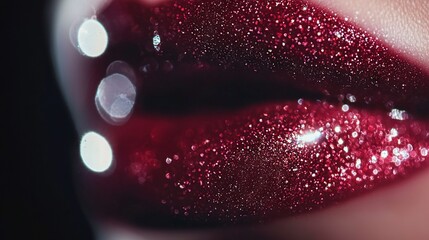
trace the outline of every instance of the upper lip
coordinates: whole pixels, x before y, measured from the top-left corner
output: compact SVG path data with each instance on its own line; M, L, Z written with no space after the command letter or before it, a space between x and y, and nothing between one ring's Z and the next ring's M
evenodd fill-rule
M394 107L406 109L417 114L427 114L429 106L429 76L420 68L407 61L391 47L357 26L326 10L309 5L304 1L283 1L276 3L272 1L248 4L245 12L241 6L246 5L243 1L226 1L224 9L216 8L216 1L197 4L191 1L177 1L175 7L168 7L159 14L155 14L153 19L157 24L141 31L155 31L161 35L163 49L179 49L189 57L223 70L231 70L237 72L253 73L258 72L264 75L263 80L275 79L290 85L307 91L323 93L328 96L336 96L351 94L355 96L358 104L368 104L386 109ZM170 17L165 17L164 13L168 12Z

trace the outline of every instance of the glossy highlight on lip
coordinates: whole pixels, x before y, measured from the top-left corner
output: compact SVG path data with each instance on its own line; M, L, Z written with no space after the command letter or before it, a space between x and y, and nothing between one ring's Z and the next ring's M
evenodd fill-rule
M90 68L87 78L72 79L63 86L72 95L85 89L82 99L72 99L71 107L78 112L84 129L97 132L109 141L116 165L106 174L97 174L85 170L79 173L84 186L81 191L88 206L99 218L141 226L163 228L209 226L263 222L324 208L410 175L426 164L429 152L429 125L426 121L408 114L426 115L418 110L427 108L428 75L402 58L382 42L340 16L302 1L186 1L164 1L159 5L145 6L142 1L116 0L97 13L97 20L105 27L109 37L109 45L103 55L90 60L78 55L76 59L84 59ZM117 125L104 120L111 111L110 106L101 117L94 102L100 80L119 77L135 89L131 94L115 92L116 113L126 103L128 115Z

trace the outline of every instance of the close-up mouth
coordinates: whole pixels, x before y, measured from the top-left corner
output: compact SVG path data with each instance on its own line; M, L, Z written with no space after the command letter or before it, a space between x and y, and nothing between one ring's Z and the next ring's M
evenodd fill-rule
M80 153L81 162L77 167L79 190L86 208L96 219L144 228L167 229L187 229L265 223L331 207L407 178L425 167L429 157L429 73L410 57L341 15L308 1L178 0L148 4L143 1L117 0L104 4L89 14L60 22L55 38L56 57L60 71L61 85L81 138Z

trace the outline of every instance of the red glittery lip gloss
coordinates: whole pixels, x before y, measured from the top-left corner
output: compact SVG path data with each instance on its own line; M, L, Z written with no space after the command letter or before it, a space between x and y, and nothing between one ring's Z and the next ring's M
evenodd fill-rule
M113 153L114 165L104 175L89 171L82 165L79 171L80 189L91 212L103 221L118 221L142 227L171 228L187 228L263 222L324 208L408 176L426 165L429 157L429 124L426 118L429 86L429 76L419 68L409 63L380 40L332 12L311 5L304 1L192 0L164 1L158 5L144 6L143 1L115 0L97 12L97 19L108 31L109 45L105 53L96 59L88 59L63 41L59 48L70 56L58 62L74 65L63 68L68 79L62 83L74 112L80 112L75 117L82 134L95 131L106 139ZM77 69L86 69L85 77L72 75ZM114 101L106 100L113 93L121 97ZM103 93L110 86L111 92ZM132 107L123 111L123 106Z

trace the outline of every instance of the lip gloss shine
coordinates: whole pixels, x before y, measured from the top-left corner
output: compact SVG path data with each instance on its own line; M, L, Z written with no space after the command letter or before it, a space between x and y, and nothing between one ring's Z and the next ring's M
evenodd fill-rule
M425 119L429 86L429 76L420 69L406 61L380 40L332 12L311 5L304 1L190 0L163 1L158 4L145 5L144 1L116 0L99 9L95 17L83 21L77 34L78 43L60 38L58 60L67 78L62 83L82 138L81 156L85 164L79 165L78 172L81 192L90 211L105 221L117 221L142 227L169 228L187 228L263 222L324 208L406 177L427 165L429 150L429 122ZM94 39L105 44L106 49L90 44ZM93 38L89 30L96 30L97 38Z

